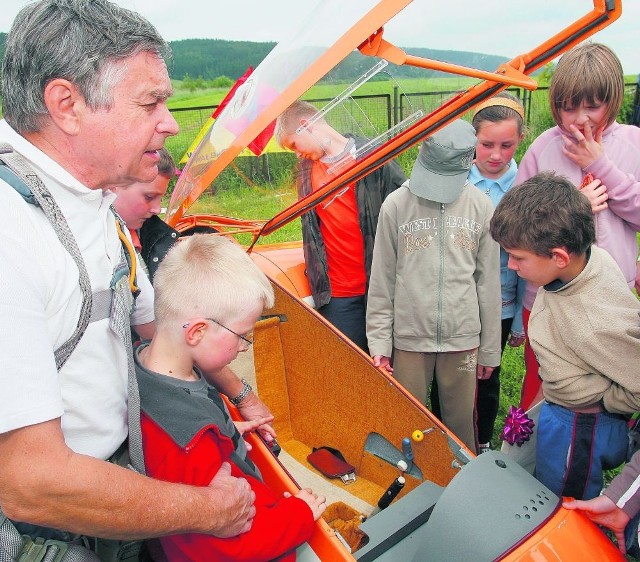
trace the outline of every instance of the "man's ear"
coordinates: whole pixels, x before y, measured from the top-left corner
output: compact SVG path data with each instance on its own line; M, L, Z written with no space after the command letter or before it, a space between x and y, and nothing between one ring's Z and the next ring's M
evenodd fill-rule
M551 250L552 259L554 259L556 266L562 269L566 268L570 264L571 260L571 255L565 247L558 247Z
M44 100L51 119L61 130L70 135L76 135L80 128L79 110L80 106L86 107L84 100L76 86L66 79L60 78L56 78L47 84L44 91Z
M188 345L193 346L198 344L203 338L208 328L208 323L203 320L198 320L196 319L189 324L185 329L184 333L185 341Z

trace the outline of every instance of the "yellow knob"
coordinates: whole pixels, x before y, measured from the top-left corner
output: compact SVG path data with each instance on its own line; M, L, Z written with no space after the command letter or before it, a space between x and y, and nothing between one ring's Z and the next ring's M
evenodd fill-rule
M420 442L424 439L424 435L423 431L419 430L415 430L412 434L412 438L414 442Z

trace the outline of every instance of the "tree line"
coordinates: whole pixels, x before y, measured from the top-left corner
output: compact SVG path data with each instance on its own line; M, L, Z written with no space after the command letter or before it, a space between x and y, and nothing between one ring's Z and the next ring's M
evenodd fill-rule
M219 77L227 77L235 81L251 66L256 67L276 45L272 42L231 41L216 39L190 39L171 42L173 57L169 67L170 76L175 79L184 79L186 75L192 80L200 78L204 81L212 80ZM489 71L493 71L501 64L509 60L505 57L462 51L439 50L419 48L406 49L410 54ZM356 52L350 55L325 77L324 81L341 82L353 81L372 66L372 59ZM436 75L436 71L426 71L422 69L402 66L393 69L393 75L400 78L430 77Z
M249 66L255 67L266 57L277 43L270 42L234 41L218 39L188 39L169 42L174 55L168 64L170 78L177 80L187 80L187 87L194 90L209 87L228 87L244 74ZM506 57L461 51L439 50L420 48L405 49L410 54L489 71L495 70L499 65L507 61ZM372 59L356 53L351 54L330 73L324 80L334 82L350 82L360 76L373 65ZM394 77L403 78L430 77L439 74L433 71L409 67L398 67L393 70ZM0 33L0 57L3 56L6 33Z

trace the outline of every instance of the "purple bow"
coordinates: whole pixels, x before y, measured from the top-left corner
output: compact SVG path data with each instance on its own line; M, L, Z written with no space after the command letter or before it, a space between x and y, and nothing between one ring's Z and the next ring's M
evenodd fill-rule
M528 441L533 431L535 424L533 420L527 415L523 409L519 407L511 406L505 420L505 426L502 433L501 438L512 445L516 444L520 447L524 442Z

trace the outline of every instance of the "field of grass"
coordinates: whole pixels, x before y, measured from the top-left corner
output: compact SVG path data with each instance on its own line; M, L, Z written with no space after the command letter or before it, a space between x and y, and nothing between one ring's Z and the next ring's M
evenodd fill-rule
M373 80L365 83L356 91L354 95L373 95L388 94L392 92L394 87L398 87L400 93L427 92L456 92L467 88L478 81L468 78L458 77L409 79L395 80L391 75L386 75L387 79ZM321 83L314 86L305 93L304 99L317 99L332 98L338 95L347 86L343 84L325 84Z
M468 78L454 77L394 80L389 76L389 80L379 80L367 82L357 90L356 95L369 95L388 94L392 92L394 86L398 86L401 92L407 93L414 92L426 92L457 91L465 88L477 81ZM182 82L178 80L171 80L175 92L168 101L169 109L199 107L219 104L228 92L229 88L209 88L192 92L182 87ZM304 99L318 99L333 98L343 91L347 84L321 83L310 88L304 95Z
M228 94L230 88L210 88L193 92L187 89L182 88L181 81L172 80L173 89L173 94L168 101L168 105L170 109L199 107L219 104L222 99Z
M385 94L391 92L395 84L403 92L426 92L457 91L478 82L474 79L454 76L448 77L423 78L395 80L389 75L387 80L372 80L360 87L356 93L360 95L368 95ZM169 108L196 107L218 104L228 92L229 88L210 88L193 92L184 88L181 80L171 80L175 92L168 102ZM315 99L332 98L339 94L347 85L345 84L321 83L314 86L303 95L304 99ZM625 76L625 84L635 84L637 76L633 75Z
M217 190L215 195L207 194L202 195L190 209L190 213L197 214L213 214L251 219L269 219L295 202L297 198L296 191L290 183L288 187L283 187L284 184L278 187L248 186L231 189ZM301 240L302 236L300 219L296 219L270 235L259 239L258 244L270 244L291 241ZM241 244L248 245L251 241L251 236L241 234L236 237Z

